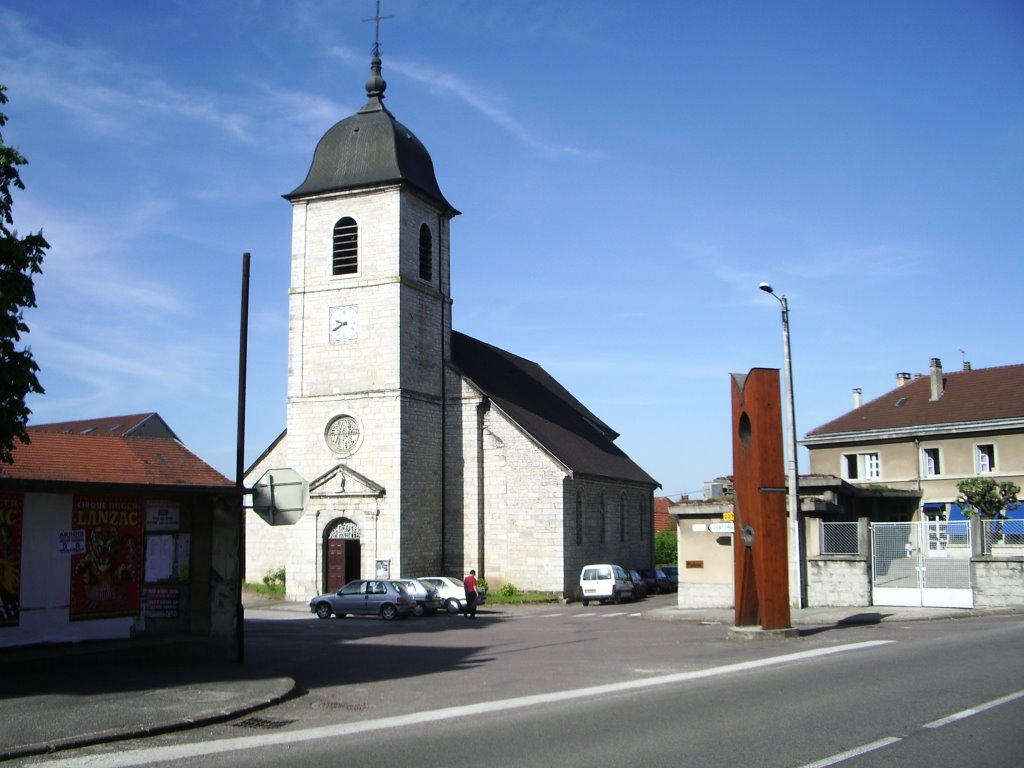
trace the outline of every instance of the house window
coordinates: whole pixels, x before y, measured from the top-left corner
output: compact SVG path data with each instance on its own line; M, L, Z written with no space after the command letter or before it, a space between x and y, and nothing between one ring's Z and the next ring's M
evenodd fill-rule
M582 545L583 541L583 506L582 493L578 491L576 499L576 511L575 515L576 523L576 545Z
M333 275L356 274L358 265L358 225L352 217L343 217L335 224L333 238L333 256L332 267Z
M942 474L941 467L940 452L940 448L926 448L922 450L923 473L926 476L936 476Z
M879 479L881 475L881 465L879 452L872 453L848 454L843 455L843 475L846 480L862 480Z
M976 446L976 466L978 474L985 474L995 472L996 466L995 448L994 444L984 444Z
M606 543L606 530L607 520L605 499L602 494L600 502L600 530L599 539L601 543Z
M422 224L419 233L419 275L421 279L428 281L432 280L432 258L433 254L432 239L432 234L427 224Z

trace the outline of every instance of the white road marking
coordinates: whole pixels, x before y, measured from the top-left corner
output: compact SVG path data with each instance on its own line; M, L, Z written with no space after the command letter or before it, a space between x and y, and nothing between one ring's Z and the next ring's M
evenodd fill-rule
M902 739L895 737L890 737L857 747L842 753L810 763L800 767L802 768L824 768L857 756L898 743Z
M921 728L936 729L981 713L987 710L1024 697L1024 690L1022 690L961 711L940 719L924 724ZM799 768L824 768L863 754L892 745L901 741L901 737L888 737L805 765Z
M974 715L979 714L987 710L1024 697L1024 689L990 701L982 704L975 707L966 709L941 719L933 721L924 725L925 728L938 728L954 722L962 720Z
M382 730L437 722L441 720L473 717L539 705L557 703L692 681L887 645L896 641L878 640L802 651L768 658L725 665L704 669L574 689L450 707L424 712L311 728L187 744L147 748L110 754L86 756L81 755L42 762L33 765L57 767L73 765L88 768L124 768L162 762L184 761L192 758L241 750L258 749Z

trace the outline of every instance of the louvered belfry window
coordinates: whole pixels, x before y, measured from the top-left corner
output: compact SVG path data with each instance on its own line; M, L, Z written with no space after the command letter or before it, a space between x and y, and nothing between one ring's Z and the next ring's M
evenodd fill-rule
M356 221L350 217L343 217L335 224L333 238L333 275L357 274L358 262L358 227Z
M432 281L432 235L430 229L427 224L422 224L419 233L419 275L421 279L428 281Z

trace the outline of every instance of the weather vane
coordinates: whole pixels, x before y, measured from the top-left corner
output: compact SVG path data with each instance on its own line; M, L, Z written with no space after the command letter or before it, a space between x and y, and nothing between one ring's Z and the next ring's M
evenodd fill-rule
M374 21L376 26L375 37L375 41L372 50L372 55L376 57L380 56L380 23L382 20L395 18L393 15L385 16L381 16L381 0L376 0L376 13L374 17L368 18L362 21L367 22Z

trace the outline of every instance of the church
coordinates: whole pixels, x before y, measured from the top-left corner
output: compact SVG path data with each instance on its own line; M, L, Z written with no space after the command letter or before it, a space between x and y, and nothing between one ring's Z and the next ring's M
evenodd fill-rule
M247 489L281 469L302 480L302 501L290 516L263 509L247 510L245 580L259 583L268 572L285 569L287 598L301 601L361 577L461 576L474 568L493 591L508 583L520 590L576 597L581 566L594 562L613 562L632 568L653 566L653 494L659 484L615 445L616 434L536 363L451 329L450 224L458 213L439 188L431 158L423 144L385 108L381 58L375 45L363 108L334 125L318 142L306 179L284 198L292 204L292 228L286 429L245 472Z

